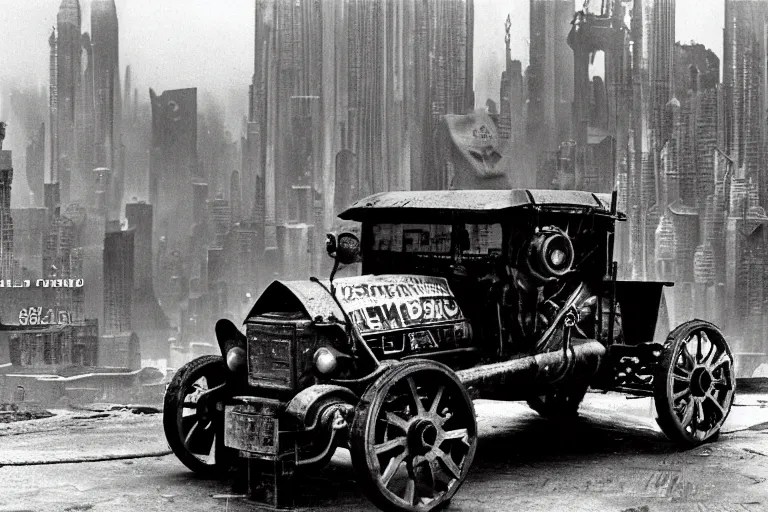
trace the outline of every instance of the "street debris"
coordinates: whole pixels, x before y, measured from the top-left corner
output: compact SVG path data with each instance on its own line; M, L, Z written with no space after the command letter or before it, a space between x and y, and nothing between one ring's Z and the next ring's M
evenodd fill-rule
M0 423L7 423L52 417L54 414L46 410L36 409L29 407L19 407L19 405L14 403L0 403Z

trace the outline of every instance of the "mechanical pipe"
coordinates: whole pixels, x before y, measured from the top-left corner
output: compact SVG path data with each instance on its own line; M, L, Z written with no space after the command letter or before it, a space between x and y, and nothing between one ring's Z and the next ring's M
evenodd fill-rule
M457 375L459 379L465 386L478 385L486 385L503 386L517 379L518 375L522 373L528 373L533 374L534 378L540 378L552 383L566 379L571 375L576 374L582 379L590 377L597 372L601 359L606 350L602 343L592 340L579 343L575 341L566 355L563 350L548 352L511 360L458 371Z

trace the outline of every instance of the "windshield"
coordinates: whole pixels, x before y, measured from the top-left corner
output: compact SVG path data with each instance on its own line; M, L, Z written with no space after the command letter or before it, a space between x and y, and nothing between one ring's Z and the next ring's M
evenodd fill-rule
M377 224L372 227L372 250L379 252L390 252L419 253L435 255L486 255L494 253L500 253L502 249L502 229L500 224L459 224L455 225L441 224Z
M427 275L450 275L455 265L486 265L493 256L501 254L503 246L502 228L500 224L405 224L379 223L371 226L365 245L363 262L365 274L408 273L423 273Z

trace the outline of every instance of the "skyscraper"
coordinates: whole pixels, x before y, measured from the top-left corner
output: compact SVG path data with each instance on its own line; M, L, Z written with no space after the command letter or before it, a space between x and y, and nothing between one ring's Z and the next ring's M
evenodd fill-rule
M95 119L94 167L109 167L112 171L117 203L122 203L123 169L119 167L121 106L120 78L119 73L118 22L114 0L93 0L91 6L91 33L93 52L94 112Z
M667 105L674 95L674 75L675 13L676 7L675 0L645 0L649 23L647 24L646 35L649 39L649 54L651 129L655 141L656 151L659 152L664 143L671 135L671 125L668 120L667 111Z
M141 295L153 293L152 280L153 273L152 256L152 245L153 205L142 201L137 203L128 203L125 207L125 212L128 223L128 228L134 230L134 290Z
M529 143L533 145L537 154L543 151L553 151L561 141L569 140L571 132L571 104L574 98L573 81L565 78L573 76L574 62L572 52L567 42L574 11L574 3L570 0L530 0L530 66L528 72L528 101L527 130Z
M141 351L145 357L154 358L162 358L168 355L168 335L169 322L156 297L153 285L153 246L152 242L153 232L153 205L142 201L125 204L125 212L128 222L128 229L133 231L134 241L133 265L134 269L133 290L131 317L139 320L131 326L132 330L138 333L142 344Z
M735 166L734 173L740 178L753 177L761 190L765 191L766 183L763 161L765 137L765 110L768 103L765 92L766 82L765 70L766 56L765 32L768 13L768 3L757 0L726 0L725 7L724 54L723 83L725 87L728 106L727 113L727 151ZM760 205L766 208L768 201L765 192L761 192Z
M104 334L116 334L131 331L131 318L134 281L134 229L121 230L118 222L112 222L107 225L104 242L103 262L104 274Z
M93 64L95 119L95 166L106 167L115 170L116 153L119 141L119 123L121 110L118 41L118 22L114 0L93 0L91 6L91 34L93 50Z
M45 136L45 124L41 124L35 136L30 139L26 149L26 173L27 183L31 192L34 194L35 204L40 205L43 201L44 191L43 193L45 174L45 145L46 141Z
M192 231L193 207L192 183L198 172L197 141L197 88L166 91L158 95L150 88L152 115L152 146L150 158L149 192L155 215L155 237L166 236L173 248L177 243L186 244Z
M63 0L58 11L56 49L57 60L56 69L57 74L56 85L56 141L57 147L55 152L57 159L55 166L57 175L52 178L60 183L61 200L64 205L70 202L71 176L78 163L75 137L76 131L76 108L81 76L81 12L78 0Z
M58 76L58 43L55 27L50 34L49 41L50 52L49 55L49 127L48 125L50 145L49 147L50 155L50 180L55 183L58 179L58 121L58 88L57 84Z
M12 216L14 223L14 257L19 260L22 267L26 267L36 276L42 276L42 254L44 237L47 227L47 209L40 207L12 209Z
M13 220L11 214L11 189L13 176L12 157L12 152L8 150L2 150L2 138L4 133L0 135L0 278L7 279L12 279L13 261L13 241L14 231ZM0 123L0 130L4 131L4 127Z
M77 136L79 167L77 175L77 191L80 195L80 200L84 200L91 189L88 186L91 170L97 166L96 162L94 142L96 137L95 132L95 112L93 47L91 38L88 33L84 33L81 38L82 52L82 65L83 73L79 95L80 99L77 110Z

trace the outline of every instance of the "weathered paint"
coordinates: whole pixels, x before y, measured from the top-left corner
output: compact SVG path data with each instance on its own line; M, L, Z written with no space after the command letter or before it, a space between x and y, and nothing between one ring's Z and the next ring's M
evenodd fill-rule
M225 446L249 453L272 457L276 456L279 450L277 409L279 405L279 401L261 398L255 399L251 397L235 397L235 401L240 399L240 403L225 406L224 435Z
M402 209L436 211L494 212L524 207L540 206L545 207L569 207L588 208L597 213L610 214L610 195L581 191L513 189L509 190L455 190L407 191L385 192L369 196L356 202L348 209L340 214L339 218L344 220L367 221L374 215L384 218L385 211Z
M440 277L407 275L367 275L338 279L334 281L338 301L363 334L374 332L382 332L407 327L422 327L449 321L463 321L464 317L446 280ZM275 303L284 302L292 296L312 320L323 322L342 320L344 316L338 305L329 294L330 284L307 281L275 281L265 291L255 304L248 317L273 311Z

